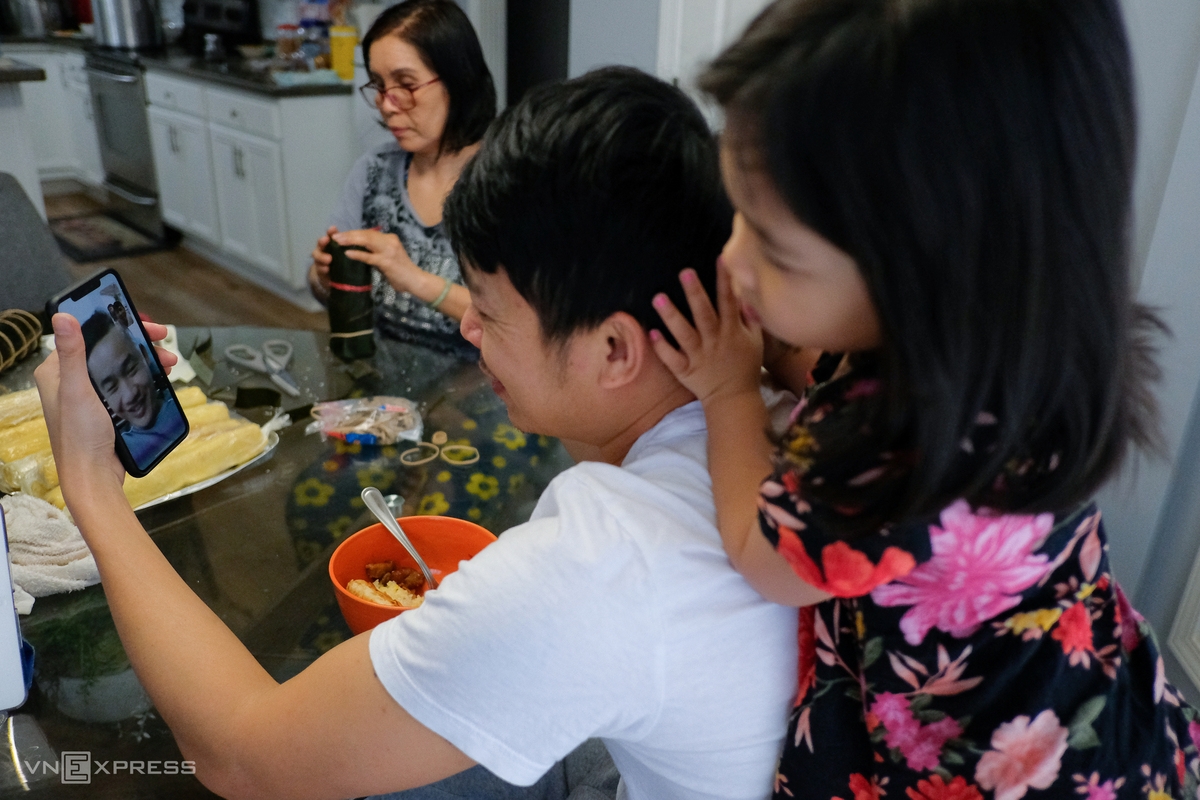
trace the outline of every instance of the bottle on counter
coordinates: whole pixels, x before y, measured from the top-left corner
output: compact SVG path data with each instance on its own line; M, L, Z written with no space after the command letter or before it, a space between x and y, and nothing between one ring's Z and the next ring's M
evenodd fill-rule
M301 40L301 50L311 69L329 69L330 51L330 9L327 0L307 0L299 5Z
M274 68L284 70L294 70L305 71L308 67L301 50L301 35L299 26L292 24L281 24L276 27L275 54L275 63Z
M354 55L358 42L356 26L348 25L332 25L330 29L330 52L331 68L336 71L339 77L345 81L352 81L354 77Z

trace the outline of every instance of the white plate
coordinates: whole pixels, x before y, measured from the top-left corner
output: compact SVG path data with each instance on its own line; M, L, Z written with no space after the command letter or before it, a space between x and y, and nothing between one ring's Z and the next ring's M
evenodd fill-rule
M279 435L273 431L268 434L266 449L251 460L217 475L165 495L139 506L136 510L146 509L199 491L214 485L241 471L261 464L271 458L279 442Z

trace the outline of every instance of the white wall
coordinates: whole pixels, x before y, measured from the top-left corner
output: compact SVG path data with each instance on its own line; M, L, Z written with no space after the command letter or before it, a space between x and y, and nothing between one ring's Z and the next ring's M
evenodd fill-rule
M1178 613L1184 589L1193 573L1200 537L1200 225L1200 83L1196 82L1200 59L1200 4L1192 0L1123 0L1137 75L1140 136L1134 203L1134 269L1140 277L1139 299L1156 308L1173 332L1159 354L1164 377L1158 391L1166 448L1165 458L1138 457L1099 495L1110 540L1110 556L1115 574L1164 641L1173 626L1181 633L1200 628L1200 617L1184 620ZM1163 647L1169 675L1194 702L1200 696L1177 660L1180 639L1172 637L1171 647Z
M1135 190L1135 222L1134 265L1139 275L1147 259L1168 177L1200 57L1200 4L1193 0L1122 0L1136 71L1140 145Z
M658 44L659 0L570 0L568 77L576 77L595 67L616 64L632 66L653 74L655 70Z
M1133 597L1137 597L1187 426L1196 388L1187 377L1200 343L1187 335L1191 316L1185 301L1200 294L1200 270L1182 254L1193 248L1199 235L1193 223L1180 225L1179 214L1188 214L1187 200L1181 196L1175 216L1160 217L1200 59L1200 4L1192 0L1123 0L1135 64L1139 112L1139 148L1134 200L1134 272L1141 277L1141 300L1162 307L1177 336L1161 354L1167 381L1159 394L1168 438L1168 460L1142 458L1130 463L1119 478L1101 496L1110 534L1110 554L1116 574Z

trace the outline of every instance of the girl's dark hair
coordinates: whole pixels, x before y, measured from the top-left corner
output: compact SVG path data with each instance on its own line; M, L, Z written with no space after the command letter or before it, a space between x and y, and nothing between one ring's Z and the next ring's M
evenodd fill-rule
M1150 312L1132 301L1128 246L1135 133L1130 56L1117 0L779 0L757 18L743 36L711 64L699 82L727 111L727 141L747 168L763 168L798 219L853 257L865 280L885 334L878 358L888 392L875 421L885 445L912 446L916 459L894 518L935 512L957 497L1002 511L1059 511L1088 498L1116 467L1131 443L1152 448L1158 441L1156 406L1149 386L1158 375L1150 339L1164 328ZM999 419L992 448L963 465L962 451L983 411ZM998 476L1029 475L1021 485L997 492Z
M449 95L449 110L438 153L452 153L481 140L488 126L496 114L496 94L492 76L485 62L479 41L469 18L453 0L405 0L388 8L377 17L362 41L363 62L370 71L370 47L381 38L393 34L416 48L425 63L438 77Z

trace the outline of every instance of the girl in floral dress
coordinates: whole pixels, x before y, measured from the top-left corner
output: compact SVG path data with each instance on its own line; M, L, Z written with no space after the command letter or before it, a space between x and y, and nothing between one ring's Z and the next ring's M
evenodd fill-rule
M679 348L652 331L656 353L703 403L709 426L709 461L722 536L732 563L769 599L801 606L800 683L776 782L776 796L848 800L1195 799L1200 765L1196 713L1167 682L1153 639L1110 573L1103 522L1090 498L1131 446L1155 443L1150 338L1161 326L1130 298L1127 237L1134 151L1131 67L1118 0L778 0L709 68L700 83L726 110L722 169L738 215L722 260L716 309L690 271L682 273L693 324L661 296L654 301ZM784 440L770 444L758 382L763 330L795 347L849 354L833 378L807 389Z

